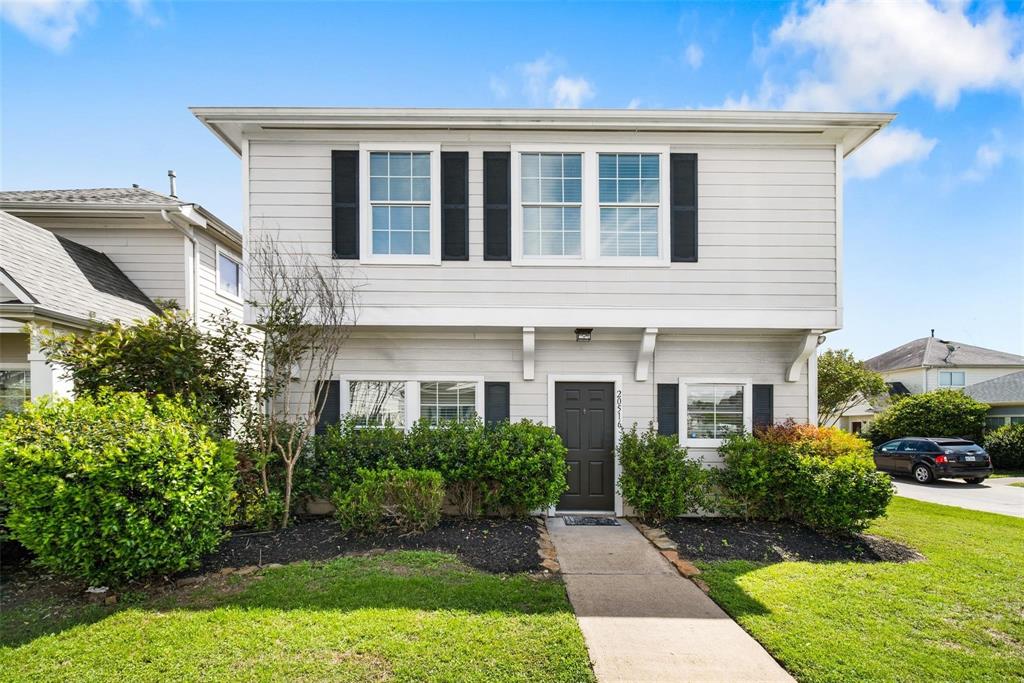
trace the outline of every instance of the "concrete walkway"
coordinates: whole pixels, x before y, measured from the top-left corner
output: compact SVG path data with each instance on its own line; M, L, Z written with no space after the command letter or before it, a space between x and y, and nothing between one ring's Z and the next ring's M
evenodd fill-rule
M898 495L923 501L981 511L1020 517L1024 517L1024 488L1014 487L1009 485L1024 480L1020 478L990 478L981 484L969 484L960 480L938 480L930 484L920 484L913 480L902 478L893 478Z
M604 683L614 681L789 681L793 680L763 648L690 581L679 575L674 567L628 522L620 519L620 526L566 526L561 518L549 518L548 531L555 546L569 596L586 641L598 680Z

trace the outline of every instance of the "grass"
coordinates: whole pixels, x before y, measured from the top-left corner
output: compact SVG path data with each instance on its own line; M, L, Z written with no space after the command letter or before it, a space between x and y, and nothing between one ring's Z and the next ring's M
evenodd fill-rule
M372 557L345 558L322 564L305 563L269 570L258 576L217 578L200 585L135 600L117 608L80 605L57 615L46 599L0 613L0 681L164 681L168 680L421 681L592 681L593 677L584 643L560 581L517 575L499 576L471 570L449 555L427 552L398 552Z
M1016 477L1024 477L1024 470L998 470L989 476L993 478Z
M1009 486L1013 487L1017 487L1024 488L1024 482L1017 482L1009 484Z
M1024 519L894 498L887 517L876 522L869 531L917 548L927 559L905 564L879 563L820 563L790 562L766 565L743 562L704 563L701 567L714 599L760 642L800 681L1022 680L1024 656L1024 592L1022 586L1024 559Z

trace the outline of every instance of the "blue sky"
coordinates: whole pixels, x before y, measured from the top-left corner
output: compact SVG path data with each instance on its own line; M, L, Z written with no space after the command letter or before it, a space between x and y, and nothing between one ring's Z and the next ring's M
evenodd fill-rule
M1024 11L1021 4L912 1L857 5L841 0L805 3L397 4L180 2L67 0L5 0L0 7L0 188L15 189L143 185L165 192L167 169L177 170L179 194L239 225L242 179L238 160L190 115L188 105L497 106L692 108L738 107L898 112L899 117L889 132L854 155L846 164L844 277L845 329L830 336L828 346L846 346L865 358L936 329L937 336L1024 354Z

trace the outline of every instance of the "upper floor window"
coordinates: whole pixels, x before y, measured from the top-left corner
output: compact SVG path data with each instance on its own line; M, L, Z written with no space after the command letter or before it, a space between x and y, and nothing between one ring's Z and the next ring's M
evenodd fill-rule
M527 256L560 256L577 257L581 255L582 155L570 153L525 153L521 159L523 254Z
M657 257L659 240L658 227L658 217L660 201L660 163L658 154L603 154L599 155L600 251L601 257Z
M241 263L240 261L218 247L217 250L217 286L220 293L236 298L240 298L241 294Z
M939 371L939 387L965 387L965 372L961 371Z
M370 152L370 188L372 240L372 254L377 255L429 255L431 251L431 219L430 212L431 190L431 161L429 152Z

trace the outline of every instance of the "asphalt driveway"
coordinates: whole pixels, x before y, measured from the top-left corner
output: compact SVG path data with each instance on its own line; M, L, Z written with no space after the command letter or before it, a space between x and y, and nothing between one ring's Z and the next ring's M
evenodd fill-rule
M991 478L980 484L968 484L960 480L938 480L931 484L924 485L910 479L893 477L893 481L897 490L897 495L928 502L1019 517L1024 517L1024 488L1010 486L1010 484L1024 482L1024 478Z

